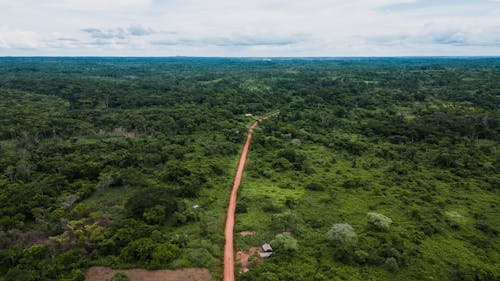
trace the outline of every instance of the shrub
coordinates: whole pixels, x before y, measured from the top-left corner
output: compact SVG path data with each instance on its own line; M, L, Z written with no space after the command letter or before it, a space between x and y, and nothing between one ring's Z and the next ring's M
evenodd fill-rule
M285 205L290 209L295 209L296 205L297 205L297 201L293 198L289 197L287 197L285 201Z
M177 202L176 198L173 196L172 191L166 188L161 188L155 187L153 188L142 189L133 193L126 203L125 208L130 215L137 218L143 218L144 213L153 206L163 206L165 216L168 217L174 213L178 209Z
M235 212L238 213L247 213L248 209L247 204L244 202L238 202L236 206Z
M324 191L325 188L321 185L317 183L313 182L308 184L305 186L306 189L314 191Z
M213 265L215 261L214 257L212 256L208 250L203 248L198 248L200 249L193 249L189 252L188 257L188 259L192 266L197 267L209 267Z
M288 211L286 212L272 215L271 219L272 219L273 224L276 228L281 229L284 231L288 231L290 227L293 227L297 225L297 219L296 215L292 212Z
M371 212L367 214L368 216L368 224L374 228L374 229L384 231L388 231L392 222L392 220L388 217L377 213Z
M357 244L358 239L356 234L352 226L346 223L342 223L338 224L334 224L331 229L327 232L327 238L331 241L337 244L346 245L353 245Z
M119 273L114 274L113 278L110 280L115 281L128 281L130 280L129 276L125 273L121 272L117 272Z
M464 216L463 216L459 213L455 211L451 211L449 212L445 212L446 220L451 228L456 228L454 229L460 228L461 225L465 224L466 220Z
M286 183L282 183L278 184L278 187L284 189L292 189L294 188L292 184L288 182Z
M282 234L277 234L270 244L274 249L279 251L282 250L286 252L290 252L297 251L298 247L297 240L290 235L292 234L286 233L280 233Z
M348 189L353 188L361 188L365 187L366 183L361 178L357 177L350 177L342 183L342 185L343 187Z
M165 217L165 207L160 205L156 205L153 207L149 208L144 211L143 216L144 220L150 224L158 224L164 221Z
M396 259L394 257L391 257L387 258L384 264L384 268L391 272L397 272L399 270L399 266Z
M152 264L155 266L160 266L168 263L175 259L178 255L180 250L177 246L169 243L164 243L159 245L158 245L154 250L152 254Z
M281 209L280 207L276 205L271 202L268 202L263 205L265 206L262 206L262 210L265 212L272 213L276 213L281 211Z
M500 189L500 177L492 177L488 179L488 183L490 184L492 190L499 189Z
M358 250L354 252L354 255L355 261L359 263L359 264L363 264L366 263L367 259L368 259L369 255L368 253L362 250Z
M122 258L126 261L135 261L148 262L151 260L151 256L155 248L155 244L153 240L149 238L140 238L129 243L126 247L122 249L121 254Z
M280 157L273 161L272 166L276 171L286 171L292 168L293 166L286 158Z

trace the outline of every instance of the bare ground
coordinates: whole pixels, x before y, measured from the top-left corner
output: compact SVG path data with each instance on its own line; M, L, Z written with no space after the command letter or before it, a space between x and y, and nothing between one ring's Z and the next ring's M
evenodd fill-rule
M244 231L240 232L240 235L244 237L246 236L250 236L255 234L255 231Z
M211 275L208 269L202 268L193 268L174 270L160 270L150 271L141 269L116 270L105 267L92 267L88 269L85 281L110 281L115 273L121 272L127 274L131 281L210 281Z
M260 251L260 247L252 247L246 252L242 251L238 251L236 254L236 259L241 265L241 272L246 273L244 272L248 272L250 267L255 264L259 264L263 262L265 260L259 256L258 255ZM257 257L253 260L255 261L249 261L249 258L256 253Z

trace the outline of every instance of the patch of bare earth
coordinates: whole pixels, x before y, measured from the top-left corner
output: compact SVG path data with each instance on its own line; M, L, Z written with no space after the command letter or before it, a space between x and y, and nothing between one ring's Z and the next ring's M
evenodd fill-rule
M238 251L236 254L236 259L241 265L241 272L246 273L244 272L248 272L250 267L255 264L260 264L265 260L259 256L260 248L261 247L252 247L246 252L242 251Z
M150 271L141 269L116 270L105 267L96 267L88 268L85 281L108 281L112 279L115 274L120 272L128 275L131 281L208 281L211 279L211 275L208 269L202 268L191 268L175 270L158 270Z
M246 236L250 236L255 234L255 231L244 231L240 232L240 235L244 237Z
M10 230L8 233L12 244L19 242L25 245L25 247L30 247L34 245L47 245L50 243L49 236L46 232L39 231L33 230L26 232L21 232L20 230L14 229L15 230Z

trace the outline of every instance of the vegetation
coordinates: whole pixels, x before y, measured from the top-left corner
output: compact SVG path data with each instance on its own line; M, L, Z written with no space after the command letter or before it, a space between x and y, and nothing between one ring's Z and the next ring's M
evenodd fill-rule
M369 224L375 229L384 231L388 231L392 223L392 220L384 215L372 212L370 212L366 215L368 215L368 224Z
M237 236L236 247L244 249L270 241L276 251L263 263L238 276L238 280L500 280L499 204L500 62L497 58L457 59L424 58L374 59L307 59L97 58L0 58L0 280L84 280L85 269L95 264L122 268L141 267L150 269L192 267L208 267L216 281L221 277L225 210L235 169L248 124L253 120L246 112L257 116L279 109L281 114L256 127L239 196L236 231L255 231L255 235Z

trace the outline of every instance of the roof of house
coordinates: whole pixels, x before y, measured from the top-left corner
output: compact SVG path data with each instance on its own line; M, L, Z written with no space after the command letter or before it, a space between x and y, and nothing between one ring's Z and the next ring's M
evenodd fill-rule
M270 244L266 243L262 245L262 249L266 252L272 252L273 250Z
M262 253L263 252L259 253L259 256L262 258L266 258L271 256L272 254L272 252L264 252Z

